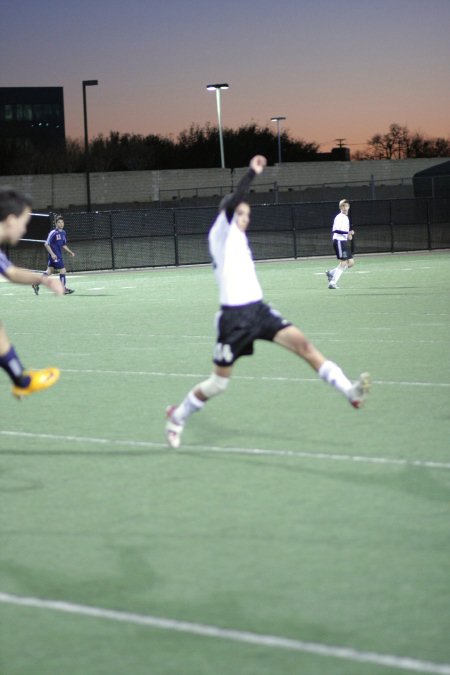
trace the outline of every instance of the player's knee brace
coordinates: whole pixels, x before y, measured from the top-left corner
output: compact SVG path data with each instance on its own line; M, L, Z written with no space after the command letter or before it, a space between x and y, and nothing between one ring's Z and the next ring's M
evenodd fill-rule
M229 383L229 378L219 376L215 373L212 373L210 377L206 380L199 384L199 388L204 395L207 399L211 398L216 395L223 393L226 389Z

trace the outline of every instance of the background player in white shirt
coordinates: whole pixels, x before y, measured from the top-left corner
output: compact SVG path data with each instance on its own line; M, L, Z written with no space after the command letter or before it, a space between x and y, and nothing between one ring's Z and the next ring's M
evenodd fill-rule
M336 256L339 261L338 265L333 269L326 272L329 283L327 288L332 289L337 289L337 282L342 274L354 264L353 256L351 248L351 241L355 232L351 228L348 215L350 208L350 204L346 199L342 199L339 203L340 213L336 215L333 223L332 232L332 238Z
M250 205L243 199L254 176L262 173L266 165L265 156L254 156L251 161L249 170L236 187L235 191L222 200L217 217L209 233L209 247L219 288L221 309L217 316L217 340L213 359L215 366L210 377L193 388L179 405L167 408L166 436L169 445L174 448L179 447L181 434L187 419L190 415L202 409L209 399L225 391L229 383L235 361L241 356L253 354L253 342L258 339L273 341L300 356L318 373L320 377L343 393L355 408L359 408L363 403L370 385L369 374L362 374L356 382L350 382L339 366L324 357L299 329L281 317L279 313L263 302L263 293L257 277L246 234L250 219Z
M40 370L26 371L9 339L3 326L0 321L0 366L8 375L13 383L12 393L18 398L50 387L59 379L60 371L56 368L47 368ZM0 245L7 244L15 245L24 234L31 215L31 201L27 196L12 189L0 189ZM54 292L59 295L63 294L64 290L59 280L41 276L33 272L15 266L1 250L0 252L0 272L5 278L14 283L31 285L39 282L43 283Z

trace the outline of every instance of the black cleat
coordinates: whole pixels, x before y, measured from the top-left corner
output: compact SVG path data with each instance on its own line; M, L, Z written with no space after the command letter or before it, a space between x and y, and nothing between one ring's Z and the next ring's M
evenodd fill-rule
M66 295L67 294L73 294L75 291L73 289L65 288L64 294Z
M39 293L39 284L33 284L32 287L35 294L36 295L40 294Z

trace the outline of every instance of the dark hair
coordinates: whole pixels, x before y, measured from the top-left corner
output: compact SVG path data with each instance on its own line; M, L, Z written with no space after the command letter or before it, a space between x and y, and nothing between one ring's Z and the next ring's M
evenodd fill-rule
M4 221L9 215L20 216L26 208L31 208L32 204L31 198L29 195L19 192L12 188L6 187L2 187L0 190L0 221Z

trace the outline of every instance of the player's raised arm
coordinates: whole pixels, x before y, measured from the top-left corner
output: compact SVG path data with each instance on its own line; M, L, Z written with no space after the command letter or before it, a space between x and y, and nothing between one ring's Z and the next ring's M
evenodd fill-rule
M219 208L220 211L225 210L229 222L231 222L234 212L239 203L243 201L252 181L256 175L261 174L267 164L267 161L265 157L261 155L256 155L251 159L248 171L240 180L236 186L235 190L231 194L226 196L221 202Z

